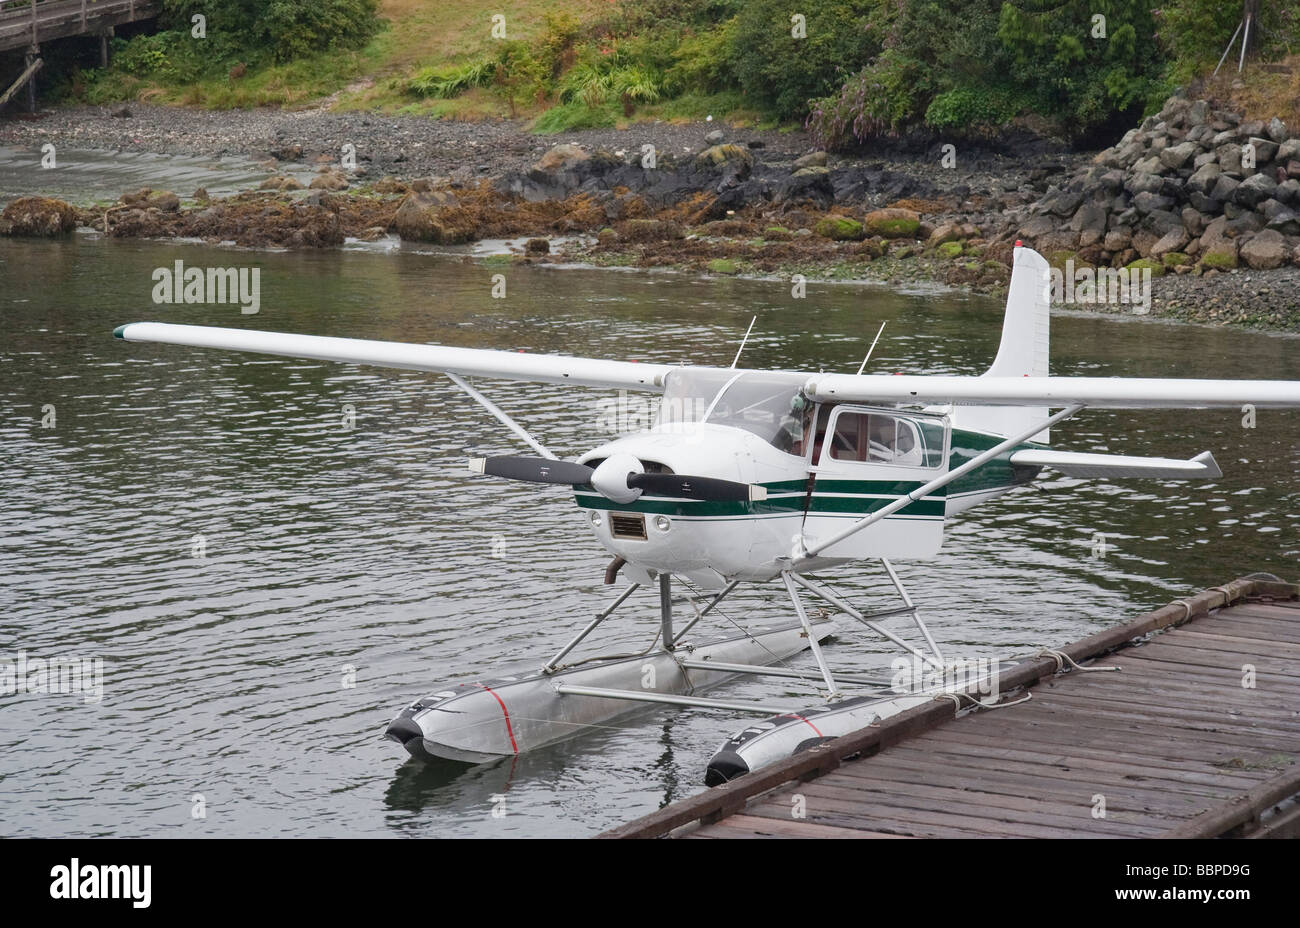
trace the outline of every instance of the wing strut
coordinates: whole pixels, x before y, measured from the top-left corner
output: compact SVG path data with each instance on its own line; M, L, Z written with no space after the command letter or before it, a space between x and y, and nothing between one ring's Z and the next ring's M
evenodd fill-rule
M542 456L551 460L558 460L557 456L535 439L520 425L512 418L484 395L469 384L457 374L450 372L444 372L449 379L468 395L476 401L514 433Z
M795 558L814 557L819 553L950 483L957 478L973 470L1051 426L1076 414L1085 407L1080 403L1066 408L1044 420L1036 422L1028 429L1005 440L930 482L900 497L894 501L868 515L827 539L808 547L806 537L799 536L796 541Z

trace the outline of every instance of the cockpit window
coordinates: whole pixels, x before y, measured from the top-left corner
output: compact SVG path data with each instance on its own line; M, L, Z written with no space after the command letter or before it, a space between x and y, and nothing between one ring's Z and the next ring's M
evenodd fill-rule
M801 375L679 368L668 375L657 425L666 425L684 422L700 422L742 428L759 436L780 450L799 455L803 453L805 433L810 429L812 404L801 393L803 379Z

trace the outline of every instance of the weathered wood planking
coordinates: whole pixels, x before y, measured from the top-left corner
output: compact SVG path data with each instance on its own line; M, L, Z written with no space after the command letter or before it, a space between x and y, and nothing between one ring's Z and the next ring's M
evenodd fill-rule
M161 12L161 0L38 0L34 3L17 3L12 0L0 0L0 51L39 45L43 42L79 35L97 35L107 28L154 17Z
M1300 797L1300 587L1249 577L1199 594L1059 650L1074 659L1120 670L1058 673L1054 659L1030 659L1002 678L1005 702L1030 694L1029 701L954 717L951 701L937 701L833 741L612 830L600 837L766 838L839 837L1128 837L1295 836L1300 833L1300 814L1290 800Z

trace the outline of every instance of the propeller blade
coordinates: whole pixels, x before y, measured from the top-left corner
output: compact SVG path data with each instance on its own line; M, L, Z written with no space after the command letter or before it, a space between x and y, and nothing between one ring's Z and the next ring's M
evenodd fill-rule
M558 460L519 456L496 456L483 458L471 458L469 462L470 472L478 474L531 482L567 485L586 485L589 481L594 469L584 465Z
M628 475L628 487L638 488L651 495L713 501L758 501L766 499L767 492L765 487L716 478L700 477L677 474L660 474L645 473Z

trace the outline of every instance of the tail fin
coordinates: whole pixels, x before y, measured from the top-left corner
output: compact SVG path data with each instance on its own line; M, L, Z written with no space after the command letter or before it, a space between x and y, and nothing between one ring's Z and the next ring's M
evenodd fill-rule
M1051 271L1049 263L1034 250L1017 244L1014 250L1013 265L1000 344L995 360L984 376L1015 377L1040 377L1048 375ZM963 407L954 413L954 422L958 427L1008 435L1021 431L1049 417L1050 411L1044 407ZM1049 430L1045 429L1032 440L1046 444L1049 440Z

